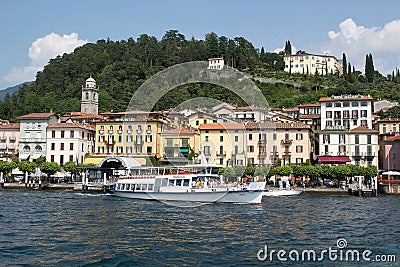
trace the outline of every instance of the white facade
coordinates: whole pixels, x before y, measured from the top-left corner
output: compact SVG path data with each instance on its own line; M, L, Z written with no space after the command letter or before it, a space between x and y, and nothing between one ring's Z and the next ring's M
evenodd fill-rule
M363 166L373 165L378 166L378 153L379 149L378 140L378 131L372 129L372 102L373 98L371 96L351 95L344 95L340 96L333 96L320 98L321 110L321 130L319 133L319 152L320 156L340 157L348 157L349 163L354 165ZM328 160L334 160L334 157ZM342 161L341 164L347 163Z
M94 144L95 140L94 136L95 130L90 126L86 124L76 123L55 123L47 128L47 143L46 160L49 162L55 162L62 166L68 162L74 162L83 163L86 154L94 152Z
M284 71L290 73L311 74L315 74L317 71L319 75L333 74L340 70L339 69L338 64L338 60L333 56L325 55L303 54L297 54L293 55L285 55L284 60L285 66Z
M46 152L47 148L46 143L46 130L48 126L54 123L58 122L58 117L53 113L33 113L17 117L20 121L20 131L19 152L19 156L20 160L28 160L32 161L42 156L46 156Z
M96 81L91 77L86 80L85 85L86 86L82 86L81 110L82 113L93 114L98 114L98 95L99 89L96 84Z
M319 135L320 143L320 155L329 156L348 156L351 164L359 166L369 166L371 165L378 166L378 153L379 149L378 138L378 131L359 126L358 128L348 131L321 131Z
M371 96L351 95L344 95L340 96L324 97L320 99L321 109L321 130L336 130L353 129L362 126L372 129L372 102L373 98Z
M208 69L217 70L222 70L224 66L224 59L222 58L212 58L208 59Z

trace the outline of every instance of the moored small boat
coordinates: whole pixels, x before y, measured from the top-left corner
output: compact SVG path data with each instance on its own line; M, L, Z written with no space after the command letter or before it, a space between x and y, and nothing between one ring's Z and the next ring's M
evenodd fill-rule
M304 191L302 190L298 190L292 189L288 190L284 189L274 189L270 190L266 190L263 192L263 196L270 197L288 196L293 196L301 194Z

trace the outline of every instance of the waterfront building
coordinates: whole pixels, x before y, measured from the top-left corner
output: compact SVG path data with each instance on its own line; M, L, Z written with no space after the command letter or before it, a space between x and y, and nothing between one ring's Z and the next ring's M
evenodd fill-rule
M163 161L173 164L183 165L188 163L194 160L194 153L198 153L198 149L199 145L200 137L198 130L196 128L188 127L183 127L181 128L165 130L165 127L161 134L162 156Z
M224 59L222 58L209 58L208 61L208 69L213 70L222 70L224 67Z
M37 158L46 156L47 147L46 136L47 127L59 121L59 117L53 113L32 113L17 117L20 121L20 131L19 152L19 156L20 160L24 160L35 161Z
M7 122L8 123L0 124L0 156L2 160L5 160L10 161L13 156L19 151L18 146L19 148L20 130L20 124L18 123L11 123L11 124Z
M284 60L285 66L284 71L290 73L309 74L313 74L317 73L320 75L334 74L340 71L339 63L337 59L333 56L327 55L319 55L304 53L305 54L284 55Z
M253 165L262 166L266 164L282 166L292 163L304 163L312 158L313 149L310 142L311 136L311 130L310 126L299 122L292 123L270 122L266 122L262 123L250 123L246 124L246 152L247 165Z
M146 165L149 155L158 158L162 157L160 134L165 123L159 116L159 114L147 113L148 112L134 110L125 112L114 113L108 112L102 114L106 119L96 122L96 131L95 152L92 159L88 159L84 162L98 164L104 157L112 155L119 156L126 156L134 158L143 165Z
M51 162L55 162L62 166L68 162L84 163L85 156L90 153L94 153L94 142L95 138L94 134L95 132L93 126L89 124L70 122L72 123L56 123L52 124L47 127L46 161Z
M378 131L372 129L372 102L373 98L371 96L353 95L343 95L339 96L323 97L319 100L321 107L321 129L318 134L319 136L319 151L318 162L321 164L345 164L349 163L361 166L378 165Z
M99 87L97 87L96 82L91 76L90 78L89 78L85 81L85 85L83 87L82 85L81 110L82 113L93 114L98 114L98 101Z
M384 136L384 139L380 141L380 151L379 160L380 158L379 165L379 169L384 170L396 170L396 171L400 169L400 135L398 134L396 135L388 136Z
M245 155L246 147L244 137L245 125L242 123L208 123L206 124L201 124L198 128L200 132L200 142L198 148L200 156L204 155L205 158L208 162L227 166L240 165L247 165Z
M351 129L356 128L359 126L363 126L372 129L372 103L373 99L370 95L366 96L358 95L341 95L339 96L323 97L319 100L321 107L321 129Z

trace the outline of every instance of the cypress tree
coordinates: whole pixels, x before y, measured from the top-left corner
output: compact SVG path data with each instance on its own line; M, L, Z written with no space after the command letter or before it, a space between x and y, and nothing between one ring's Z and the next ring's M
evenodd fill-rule
M365 75L369 83L371 83L373 82L374 74L374 67L373 63L372 54L368 54L366 55L365 68Z
M347 73L347 61L345 53L343 53L342 57L343 71L343 72L344 77Z

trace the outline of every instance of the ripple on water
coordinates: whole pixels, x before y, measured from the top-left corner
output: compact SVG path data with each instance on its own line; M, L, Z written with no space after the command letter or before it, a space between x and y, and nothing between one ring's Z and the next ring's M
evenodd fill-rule
M122 199L107 195L95 194L91 195L68 192L39 192L3 191L0 195L0 200L2 204L0 242L0 266L28 265L33 266L147 266L170 265L190 266L195 265L207 266L258 265L256 253L265 245L273 249L325 249L336 244L337 238L345 238L350 246L366 248L384 253L399 251L400 233L398 226L399 216L397 209L400 203L400 198L396 197L362 198L337 196L305 196L286 198L266 198L260 206L244 205L208 205L185 207L172 206L157 202Z

